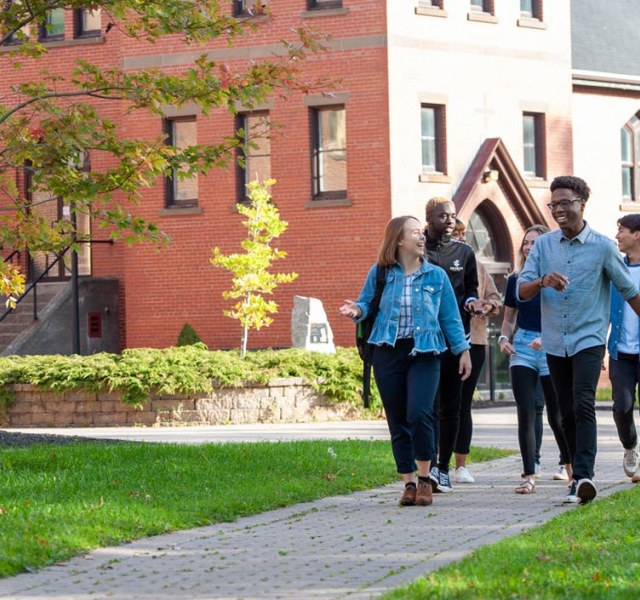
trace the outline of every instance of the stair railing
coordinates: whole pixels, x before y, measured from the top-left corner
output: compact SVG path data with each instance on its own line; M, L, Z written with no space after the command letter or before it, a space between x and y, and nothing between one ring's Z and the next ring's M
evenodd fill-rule
M27 297L29 293L33 290L33 319L38 321L37 298L37 285L64 256L71 247L71 245L69 245L56 255L56 257L36 279L26 288L24 293L16 300L16 306ZM0 322L2 322L16 308L8 308L0 317ZM18 251L16 250L4 260L7 262Z

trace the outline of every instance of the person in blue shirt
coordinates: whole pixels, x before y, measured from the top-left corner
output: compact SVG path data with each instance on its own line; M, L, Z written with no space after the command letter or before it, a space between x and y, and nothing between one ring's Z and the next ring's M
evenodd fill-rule
M614 241L591 229L582 215L590 195L590 188L582 179L572 176L560 176L551 182L551 201L547 205L560 229L541 236L532 249L517 282L517 295L520 300L528 300L541 293L542 346L547 354L547 361L561 411L563 430L572 455L573 477L564 503L588 503L596 497L598 491L593 481L595 459L597 451L597 428L595 414L595 396L603 359L610 312L611 284L619 291L623 299L640 315L640 291L632 280Z
M609 377L612 385L613 413L619 439L624 449L623 468L625 474L633 482L640 482L640 470L638 448L638 438L633 413L637 387L640 382L640 321L617 290L613 287L610 313L611 331L608 342L609 364ZM640 214L627 214L617 221L618 230L616 240L620 251L625 254L624 261L634 282L640 287Z
M532 494L535 490L536 477L537 425L537 387L540 382L547 408L548 421L560 450L561 462L569 479L571 472L571 459L568 445L562 431L561 418L556 395L550 375L546 356L541 345L541 316L539 295L528 301L518 301L515 290L518 274L539 237L549 231L548 227L537 224L526 229L520 248L520 261L518 267L508 278L504 301L505 311L498 343L501 352L510 357L510 377L517 408L518 424L518 438L523 464L522 481L515 489L516 494Z
M472 373L469 349L453 290L445 271L425 260L425 236L420 222L410 215L393 218L387 225L376 264L371 267L357 302L346 300L340 308L341 314L359 322L367 317L375 293L377 268L387 268L386 279L379 307L368 342L374 346L372 363L375 379L386 414L396 466L406 484L400 505L431 505L433 496L429 478L431 458L435 453L433 405L440 378L440 355L448 349L459 357L459 375L464 380Z

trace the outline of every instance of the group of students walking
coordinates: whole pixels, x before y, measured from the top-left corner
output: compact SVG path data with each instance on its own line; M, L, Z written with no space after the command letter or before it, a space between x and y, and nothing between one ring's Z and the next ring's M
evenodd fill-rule
M624 450L623 466L626 476L640 482L638 443L633 414L635 391L640 375L640 267L640 236L640 215L627 215L618 221L617 244L591 229L582 216L591 191L583 180L572 176L561 176L552 181L550 211L559 228L552 232L540 224L526 230L520 249L519 264L508 278L499 348L510 357L510 373L518 417L518 436L523 465L522 479L514 491L521 496L534 493L540 430L537 390L542 390L547 416L559 449L559 468L553 479L569 480L564 503L587 503L598 495L593 479L597 442L595 395L603 360L607 330L612 323L608 349L615 421ZM426 204L426 228L413 216L394 217L387 225L376 263L370 269L358 300L346 300L339 311L357 322L367 319L375 293L377 268L386 268L386 277L369 342L374 347L372 365L390 431L393 456L405 485L400 502L401 506L432 504L434 492L451 492L450 460L455 456L455 480L460 483L475 482L466 465L472 434L471 403L485 354L487 317L502 310L502 300L489 274L464 239L464 224L456 223L455 203L446 198L433 198Z

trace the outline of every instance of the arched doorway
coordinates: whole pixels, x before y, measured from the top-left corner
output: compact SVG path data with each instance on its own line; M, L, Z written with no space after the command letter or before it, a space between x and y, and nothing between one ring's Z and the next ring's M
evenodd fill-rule
M507 274L512 270L511 259L513 255L511 238L504 220L491 200L485 199L468 218L466 234L466 240L474 249L477 260L481 261L492 276L499 292L504 296ZM494 385L497 389L509 387L510 383L507 357L499 352L496 341L502 322L502 313L489 318L488 329L490 339L484 366L478 382L479 389L484 390L489 389L491 384L490 365L493 366Z

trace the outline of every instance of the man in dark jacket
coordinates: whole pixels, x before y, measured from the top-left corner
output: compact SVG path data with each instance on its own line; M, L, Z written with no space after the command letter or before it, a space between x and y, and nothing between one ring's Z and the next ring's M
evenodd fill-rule
M429 200L426 206L426 252L429 262L443 268L447 274L454 290L466 334L469 340L471 314L481 314L492 309L491 304L478 298L478 284L477 265L474 251L470 246L451 238L455 225L456 211L454 203L447 198L437 197ZM448 349L441 357L440 387L436 403L439 414L439 425L435 423L439 450L437 461L433 459L430 477L434 491L445 492L453 491L449 475L449 465L454 448L459 427L462 383L458 369L458 359Z

